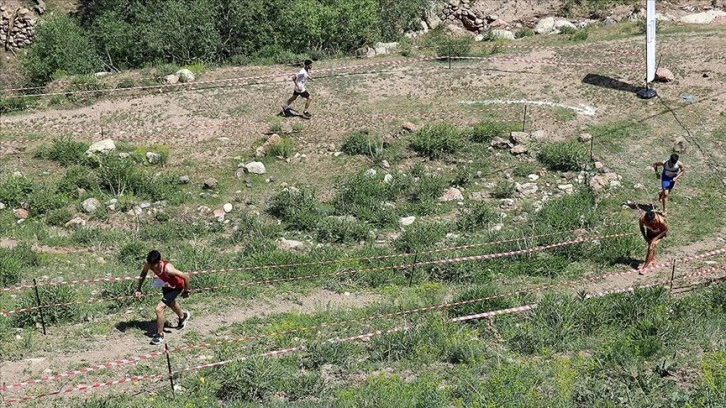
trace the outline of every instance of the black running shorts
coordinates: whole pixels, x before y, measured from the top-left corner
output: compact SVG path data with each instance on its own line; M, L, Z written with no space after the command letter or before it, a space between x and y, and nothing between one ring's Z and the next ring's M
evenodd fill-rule
M161 302L168 306L169 306L174 303L176 298L181 294L182 290L180 289L173 288L169 288L164 287L162 290L163 296Z
M296 90L294 90L293 93L293 95L298 96L300 96L304 98L309 98L310 96L309 92L307 91L299 92Z

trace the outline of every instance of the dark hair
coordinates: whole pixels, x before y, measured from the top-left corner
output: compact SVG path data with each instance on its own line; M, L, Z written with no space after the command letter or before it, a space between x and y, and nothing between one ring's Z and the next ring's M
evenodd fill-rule
M146 260L149 264L155 264L161 261L161 255L159 251L157 250L153 250L148 253Z
M646 211L645 218L646 220L651 221L654 219L655 219L655 211L651 210L647 212Z
M309 66L313 64L313 61L309 59L308 59L304 61L304 66Z
M670 160L672 163L676 163L679 159L679 155L675 153L674 153L670 155Z

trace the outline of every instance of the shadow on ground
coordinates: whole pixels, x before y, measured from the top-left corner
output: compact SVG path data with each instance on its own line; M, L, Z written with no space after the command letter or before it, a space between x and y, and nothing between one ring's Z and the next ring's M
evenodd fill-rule
M617 79L597 74L587 74L582 80L583 83L597 86L610 89L635 93L641 88L637 87L629 83L624 82Z

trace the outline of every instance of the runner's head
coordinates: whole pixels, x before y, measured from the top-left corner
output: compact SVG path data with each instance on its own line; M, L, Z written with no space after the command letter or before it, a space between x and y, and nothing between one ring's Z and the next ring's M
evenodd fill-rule
M670 157L670 162L675 164L679 159L679 155L675 153L672 153Z
M157 250L153 250L148 253L146 260L150 265L155 265L161 261L161 255L159 251Z
M655 212L656 211L650 210L649 211L645 213L645 219L650 222L654 220L656 215Z
M313 62L312 60L308 59L304 61L304 66L306 70L310 70L312 66Z

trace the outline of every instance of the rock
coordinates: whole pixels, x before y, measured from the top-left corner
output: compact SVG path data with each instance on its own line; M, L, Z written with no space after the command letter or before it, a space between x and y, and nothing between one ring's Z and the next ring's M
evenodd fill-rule
M195 76L190 70L186 69L181 69L174 74L178 76L180 82L185 83L191 82L195 80Z
M233 207L234 206L230 203L226 203L223 205L223 209L225 213L228 213L232 211Z
M581 142L585 143L586 142L590 142L592 139L593 138L591 134L587 133L583 133L578 136L578 141Z
M94 77L99 78L101 78L109 75L111 73L106 71L100 71L102 72L98 72L94 73Z
M529 140L530 138L530 134L526 132L518 132L514 131L516 132L511 132L510 135L509 139L512 143L517 144L523 144Z
M399 220L399 225L402 226L408 226L414 223L416 219L416 217L414 216L410 216L406 217L401 217Z
M590 180L590 187L593 192L600 192L604 190L604 188L610 184L610 179L605 175L601 174L594 177Z
M120 152L118 155L119 158L124 159L125 159L131 156L129 153L124 152Z
M547 17L541 20L535 25L534 32L537 34L549 34L555 30L555 17Z
M513 206L514 206L515 200L510 198L505 198L500 200L500 208L509 208Z
M30 13L30 10L24 7L22 8L21 8L17 11L17 15L22 16L26 15L26 14Z
M487 195L485 192L481 191L477 192L474 192L470 193L469 198L473 201L482 201L486 199Z
M184 175L179 177L178 182L180 184L187 184L191 181L190 180L189 176Z
M523 145L516 145L510 149L510 153L514 155L519 155L527 153L528 151L527 147Z
M85 152L88 157L90 157L95 153L107 153L115 149L115 142L111 139L106 139L94 143L90 145L87 151Z
M164 76L164 83L168 85L173 85L178 83L180 78L179 76L174 74L172 74Z
M377 173L376 169L370 168L364 172L364 175L370 178L372 178L376 177Z
M443 195L438 198L438 201L444 202L455 201L463 201L464 198L461 191L458 189L454 187L450 187Z
M535 181L539 179L540 177L539 175L535 174L530 174L526 177L531 181Z
M513 144L509 141L499 137L495 137L491 142L490 145L491 147L499 149L509 149L513 147Z
M548 138L548 134L546 131L542 130L537 130L530 133L529 137L531 141L535 141L536 142L545 140Z
M157 153L153 152L147 152L146 155L147 160L149 164L156 164L160 162L161 160L161 155Z
M213 216L216 218L220 219L224 219L224 217L226 213L224 209L220 208L213 210Z
M673 152L678 153L684 153L688 151L690 146L689 142L682 136L678 136L674 142L673 148Z
M656 71L655 76L655 81L662 82L671 82L674 80L674 76L672 72L668 69L663 67L659 67Z
M700 13L692 14L681 17L678 21L682 23L689 24L709 24L715 19L720 16L726 16L726 11L718 10L710 10Z
M515 39L515 35L512 31L500 29L495 29L491 31L491 38L494 39L513 40Z
M404 122L402 125L402 129L407 131L410 132L415 132L418 130L418 126L410 122Z
M466 29L453 24L448 24L445 28L445 32L449 34L454 38L469 37L471 36L470 32L466 30Z
M517 183L515 186L515 190L522 196L526 197L531 195L537 192L538 191L538 187L536 183L527 183L521 184Z
M602 23L604 26L608 26L616 24L617 22L613 17L609 16L607 16L607 17L603 19Z
M594 164L595 169L599 170L603 168L604 167L603 163L599 161L595 161Z
M95 212L101 205L101 204L96 198L92 197L83 201L81 205L84 211L89 214Z
M558 185L558 190L562 191L567 194L572 194L574 190L573 185L571 184L561 184L563 185Z
M267 156L266 155L266 151L265 146L260 146L255 149L255 157L259 158Z
M28 218L29 214L29 213L27 210L20 208L14 210L13 213L16 219L21 220Z
M276 242L279 249L291 251L292 250L304 250L305 246L302 242L294 240L289 240L282 238Z
M6 207L6 205L4 203L0 202L0 210L4 210Z
M204 183L203 188L208 189L213 189L215 188L217 184L217 180L214 178L209 178L204 181Z
M726 25L726 16L718 16L712 20L711 24L716 25Z
M559 33L563 27L568 27L568 28L576 30L577 28L574 24L567 20L561 19L559 19L555 21L554 25L555 31L556 29Z
M266 169L263 163L255 161L256 162L250 162L244 165L244 167L245 171L251 174L266 174Z
M67 228L77 226L85 226L87 221L80 217L75 217L63 225Z
M431 30L435 29L440 25L442 21L436 13L430 10L425 13L425 21L428 26Z
M386 183L390 184L393 180L393 176L390 174L385 174L384 179L383 178L384 183Z
M390 165L388 161L386 160L382 160L380 164L383 169L389 169L390 167Z

